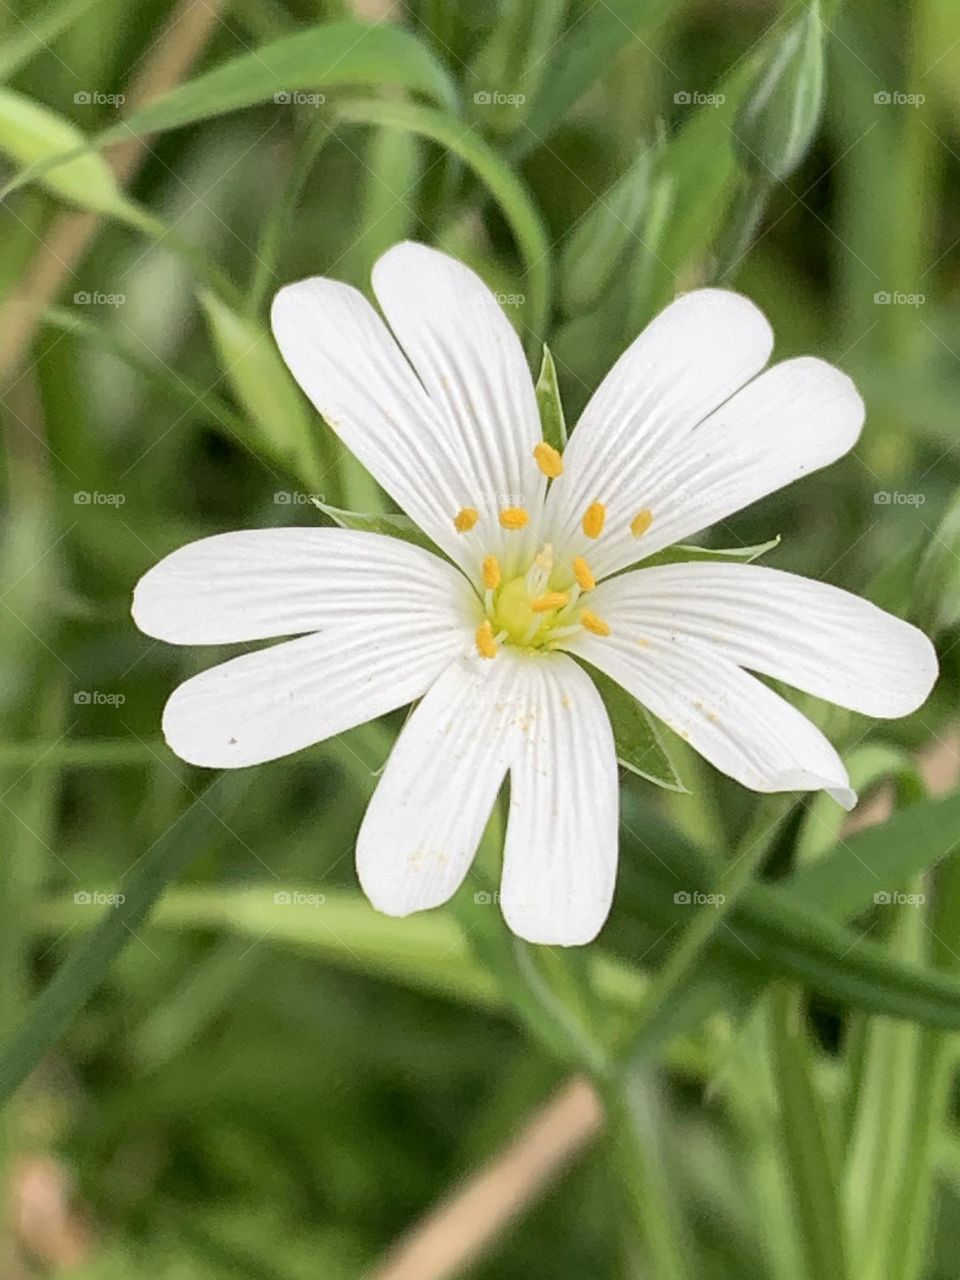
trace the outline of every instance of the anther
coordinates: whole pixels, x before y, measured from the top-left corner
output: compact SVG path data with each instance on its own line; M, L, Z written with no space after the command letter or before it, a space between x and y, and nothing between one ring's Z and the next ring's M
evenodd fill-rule
M583 609L579 615L579 619L582 626L594 634L600 636L609 636L611 633L609 625L589 609Z
M582 557L575 557L572 562L572 567L575 578L578 585L582 591L589 591L594 589L596 584L594 576L586 560Z
M454 519L454 526L458 532L463 533L470 531L477 524L479 517L479 513L475 508L465 507L460 510Z
M482 574L485 587L489 590L496 590L501 581L501 572L499 563L496 557L491 554L484 558L482 566Z
M554 479L561 475L563 471L563 462L561 454L552 446L544 440L534 447L533 455L540 471L549 478Z
M493 659L497 653L497 646L490 620L486 619L476 628L475 639L476 647L480 656L486 659Z
M535 613L543 613L562 608L569 602L569 595L564 592L549 592L530 602L530 608Z
M645 534L652 524L653 518L653 512L648 508L643 508L636 515L630 523L630 530L634 537L638 538Z
M604 504L598 501L589 505L582 519L582 528L585 535L593 539L598 538L603 530L606 517L606 508Z
M529 523L529 512L523 507L510 507L501 510L499 514L499 522L504 529L511 530L520 530Z

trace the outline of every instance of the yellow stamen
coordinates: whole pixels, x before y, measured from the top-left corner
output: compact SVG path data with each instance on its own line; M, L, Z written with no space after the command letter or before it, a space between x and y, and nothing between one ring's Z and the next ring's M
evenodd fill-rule
M501 572L498 560L494 555L489 555L484 558L482 566L482 574L485 587L490 590L496 590L501 581Z
M586 560L582 557L575 557L572 562L572 567L575 578L582 591L589 591L594 589L596 584L594 576Z
M630 523L630 530L634 537L638 538L645 534L650 527L653 520L653 513L648 507L640 510Z
M564 592L549 592L530 602L533 613L543 613L564 607L569 602L569 595Z
M470 531L476 525L479 518L479 513L476 509L469 507L465 507L459 511L454 520L454 526L458 532L463 533Z
M611 632L608 624L589 609L585 609L580 612L579 619L582 626L594 634L600 636L609 636Z
M520 530L529 523L529 513L523 507L510 507L500 511L499 520L502 527L508 530Z
M475 634L475 641L478 652L481 657L487 659L493 659L498 652L490 620L486 618L478 627Z
M590 504L585 513L582 520L582 528L585 535L593 539L598 538L603 530L606 517L606 508L604 504L598 501Z
M563 462L561 454L552 446L544 440L534 447L533 455L540 470L547 477L553 479L561 475L563 471Z

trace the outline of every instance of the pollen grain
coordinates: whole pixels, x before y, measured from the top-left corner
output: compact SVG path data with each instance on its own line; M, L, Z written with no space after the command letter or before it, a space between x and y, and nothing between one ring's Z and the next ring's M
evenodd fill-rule
M630 531L635 538L639 538L647 532L653 521L653 512L648 508L642 508L635 516L630 524Z
M486 659L493 659L498 651L490 620L486 618L478 627L475 634L476 647L480 656Z
M580 612L579 619L582 626L593 634L604 637L608 636L612 633L609 624L589 609L585 609Z
M499 514L499 522L504 529L514 531L524 528L529 522L529 513L524 507L509 507L501 510Z
M589 591L594 589L596 585L596 581L587 561L582 557L575 557L572 562L572 569L577 583L582 591Z
M542 441L534 447L533 455L538 467L543 474L549 478L554 479L560 476L564 470L562 455L546 441Z
M603 503L596 501L589 505L582 519L582 528L585 535L592 539L598 538L603 530L606 518L606 508Z

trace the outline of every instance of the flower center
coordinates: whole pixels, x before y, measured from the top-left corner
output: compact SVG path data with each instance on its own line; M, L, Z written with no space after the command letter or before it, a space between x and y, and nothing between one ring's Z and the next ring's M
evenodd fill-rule
M609 635L609 626L588 609L582 608L581 595L596 585L586 560L579 556L570 567L555 563L552 546L546 543L524 574L503 580L496 556L487 556L483 563L485 617L476 634L476 647L482 657L494 658L501 642L531 651L550 651L563 639L584 627L598 635Z
M526 573L504 580L498 558L492 554L485 555L482 566L484 617L475 634L476 649L482 658L494 659L502 642L530 651L547 651L557 647L564 639L583 629L603 638L611 634L610 626L580 599L596 587L595 575L584 556L575 556L569 565L555 564L552 546L547 542L534 559ZM550 482L556 480L564 471L563 456L546 441L541 441L532 451L538 467ZM581 521L582 533L593 542L602 536L607 522L607 505L598 499L588 504ZM499 526L508 533L526 529L531 517L526 508L509 505L498 512ZM464 507L457 512L452 523L459 534L470 535L476 530L481 517L476 507ZM653 522L652 510L642 507L630 522L629 529L634 538L642 538Z

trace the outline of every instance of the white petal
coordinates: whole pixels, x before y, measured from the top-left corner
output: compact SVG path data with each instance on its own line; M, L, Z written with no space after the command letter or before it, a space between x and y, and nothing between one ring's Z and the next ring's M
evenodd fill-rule
M193 542L171 553L146 573L135 589L132 615L139 628L148 635L177 644L227 644L317 631L351 621L368 620L371 626L401 626L434 620L439 629L448 628L469 615L471 589L461 574L446 562L419 547L388 536L331 528L280 528L224 533Z
M658 315L615 364L587 406L564 453L564 474L551 486L545 521L559 546L575 538L585 507L597 499L608 506L608 526L629 521L645 503L646 477L655 472L662 454L673 454L698 424L766 365L774 338L764 316L749 300L733 292L705 289L682 296Z
M399 737L365 815L357 841L357 867L361 885L375 907L388 914L400 916L445 902L457 890L468 870L507 769L515 738L514 724L523 705L516 702L516 664L502 654L490 662L468 654L447 668L410 716Z
M380 317L357 289L316 276L284 287L275 297L271 315L273 330L280 352L298 383L345 445L399 505L450 556L465 567L474 565L476 555L453 526L458 510L472 505L471 492L474 487L465 456L455 449L449 425L444 423Z
M440 630L431 622L395 630L385 621L382 626L345 624L332 631L303 637L241 656L194 676L174 691L164 710L163 731L172 750L189 763L218 768L243 767L276 759L409 703L423 694L442 671L471 641L467 628Z
M776 792L824 789L846 808L852 808L856 798L841 760L824 735L799 711L752 676L693 639L653 637L645 642L618 632L603 638L583 633L565 646L608 674L722 772L756 792Z
M916 628L852 594L833 586L763 566L728 563L688 563L650 567L615 578L597 588L593 606L615 629L637 638L655 638L667 642L673 636L696 638L723 658L845 707L871 716L891 718L909 714L925 701L937 676L937 658L931 642Z
M850 378L820 359L802 357L774 366L741 390L694 430L676 450L665 450L643 477L630 509L619 506L608 515L608 532L588 554L595 574L608 574L702 530L797 479L835 461L853 447L864 421L864 405ZM645 507L653 511L653 524L639 541L628 531L631 514ZM584 539L571 544L567 554L582 553Z
M512 931L531 942L562 945L584 944L596 937L608 914L615 885L618 835L618 775L613 734L604 706L589 676L570 659L559 653L529 661L524 692L526 705L510 780L510 813L504 853L501 906Z
M392 247L373 268L372 281L381 309L445 423L451 428L451 439L474 486L469 504L485 514L494 532L499 508L520 506L538 514L546 483L533 458L533 450L542 435L533 383L520 340L488 287L476 274L457 260L426 246L409 242ZM525 532L505 536L506 548L518 551L537 536L533 525Z

